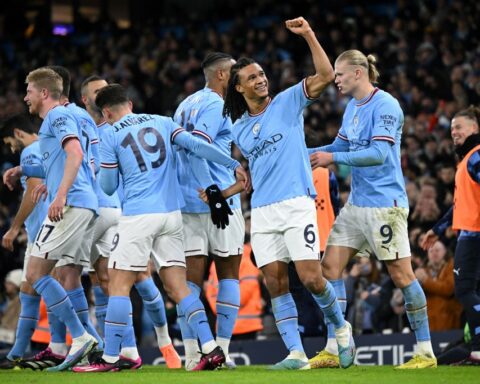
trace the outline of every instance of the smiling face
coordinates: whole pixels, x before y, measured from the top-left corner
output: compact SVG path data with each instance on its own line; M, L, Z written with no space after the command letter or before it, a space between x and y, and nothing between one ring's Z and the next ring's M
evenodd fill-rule
M44 90L36 87L35 83L30 82L27 86L26 97L25 95L24 99L29 109L29 113L33 115L39 115L42 104Z
M459 116L452 119L451 130L451 135L455 146L459 146L463 145L466 139L470 136L474 134L479 134L479 129L478 124L473 120L467 117L463 116Z
M269 96L268 89L268 80L261 66L256 63L248 65L238 71L238 83L236 86L236 90L244 96L248 100L255 100L264 99Z

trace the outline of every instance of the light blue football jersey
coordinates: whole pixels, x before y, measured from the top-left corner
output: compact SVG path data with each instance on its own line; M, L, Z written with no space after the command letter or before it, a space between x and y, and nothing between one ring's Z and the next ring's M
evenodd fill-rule
M39 131L39 143L46 176L46 183L50 199L53 199L56 195L64 173L66 154L63 149L63 144L68 140L72 138L80 139L83 135L87 135L81 129L72 113L65 107L60 105L51 109L45 117ZM76 178L67 195L67 201L66 205L81 208L86 208L97 212L98 206L97 198L94 189L94 185L92 171L89 158L86 147L82 145L83 153L83 159Z
M24 222L28 238L28 243L33 243L38 232L48 212L48 202L41 199L35 206L30 214ZM20 164L22 167L27 166L43 166L40 148L39 141L35 141L29 146L24 148L20 157ZM22 176L20 181L25 192L26 190L26 176Z
M101 166L106 169L119 167L123 182L123 195L122 206L124 216L154 213L165 213L179 210L184 203L176 172L176 155L171 141L172 133L179 127L169 118L157 115L139 114L130 113L123 117L104 132L100 149L101 159Z
M311 102L306 92L305 79L303 81L285 90L274 97L262 112L254 115L247 112L234 123L232 130L233 140L249 163L253 189L251 204L253 208L259 207L301 196L309 196L313 198L317 195L313 184L311 167L305 141L303 111Z
M361 167L352 166L351 192L349 198L351 204L362 207L409 207L400 160L400 148L404 117L398 101L388 93L376 88L371 94L360 101L352 99L347 105L338 137L349 142L349 152L367 149L374 140L383 140L389 142L391 146L384 163L380 165Z
M80 139L82 146L86 151L91 166L93 179L95 178L94 174L99 171L99 162L100 164L98 145L99 141L96 129L96 123L86 110L78 106L74 103L66 103L64 106L71 112L81 130L81 134Z
M205 140L214 146L227 156L231 156L231 147L232 143L231 128L231 118L223 118L222 114L224 102L222 97L210 88L204 88L186 98L178 107L174 116L174 121L192 134ZM198 189L202 187L194 174L186 153L187 150L180 148L177 153L178 157L177 169L180 185L185 201L185 205L181 211L185 213L210 213L209 207L198 196ZM237 182L233 172L225 167L213 162L207 161L212 179L222 190ZM240 197L239 193L228 200L232 209L240 208Z
M98 177L95 182L95 189L98 199L99 207L106 208L121 208L120 201L117 191L110 196L105 193L100 186ZM105 131L112 129L111 124L110 126L107 122L103 122L97 126L97 133L99 140L99 146L102 147L102 139L105 134Z

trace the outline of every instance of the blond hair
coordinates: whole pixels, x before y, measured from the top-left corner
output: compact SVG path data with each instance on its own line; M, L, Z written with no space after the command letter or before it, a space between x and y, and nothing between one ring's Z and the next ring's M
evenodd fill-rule
M47 89L52 99L59 100L61 96L63 89L63 84L61 76L51 69L46 67L42 67L34 70L29 73L26 78L25 83L33 83L37 89Z
M376 84L380 75L376 67L376 59L374 55L370 54L366 57L360 50L347 50L338 56L335 62L346 61L350 65L358 65L363 67L368 70L369 81L374 84Z

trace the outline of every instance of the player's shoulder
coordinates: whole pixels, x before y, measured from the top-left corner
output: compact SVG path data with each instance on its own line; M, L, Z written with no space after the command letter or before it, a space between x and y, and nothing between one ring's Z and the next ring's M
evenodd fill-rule
M161 126L165 126L169 125L174 124L173 118L168 116L160 115L141 115L148 119L150 119L157 124Z
M303 80L304 82L303 78L301 81L286 88L277 94L273 97L272 103L277 103L286 97L288 97L293 93L297 91L301 88L303 89Z
M396 107L400 107L400 105L397 99L389 93L383 90L379 89L378 90L372 99L372 105L390 105Z
M67 106L71 106L72 111L82 117L89 121L94 123L94 121L93 119L87 111L83 108L79 106L74 103L71 103Z
M71 126L72 123L75 124L75 118L73 114L65 107L60 105L53 108L49 111L45 117L44 121L41 125L46 124L52 128L61 131L64 127Z
M202 110L217 108L223 109L224 101L221 95L215 91L209 88L203 88L192 95L192 100L191 98L190 104L195 104L197 109L201 111Z
M49 110L45 118L45 120L53 121L59 117L73 118L72 117L72 112L68 110L65 106L59 105L58 105Z

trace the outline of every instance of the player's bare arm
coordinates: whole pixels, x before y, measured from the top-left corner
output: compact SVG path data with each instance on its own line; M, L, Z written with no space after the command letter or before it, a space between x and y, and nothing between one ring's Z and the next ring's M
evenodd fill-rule
M316 73L312 76L307 77L306 82L306 89L309 97L318 98L323 91L334 79L334 70L325 52L321 46L308 22L303 17L299 17L285 22L286 27L292 32L303 37L306 41L310 49Z
M7 187L11 192L14 188L16 183L19 179L22 174L22 167L20 166L16 166L5 171L3 175L3 182Z
M42 183L41 179L35 178L28 178L26 181L26 190L23 196L17 213L13 220L12 224L10 228L5 234L2 239L2 247L10 251L14 250L13 244L19 233L22 226L27 218L31 213L35 207L35 203L32 198L32 192L37 185L41 185Z

